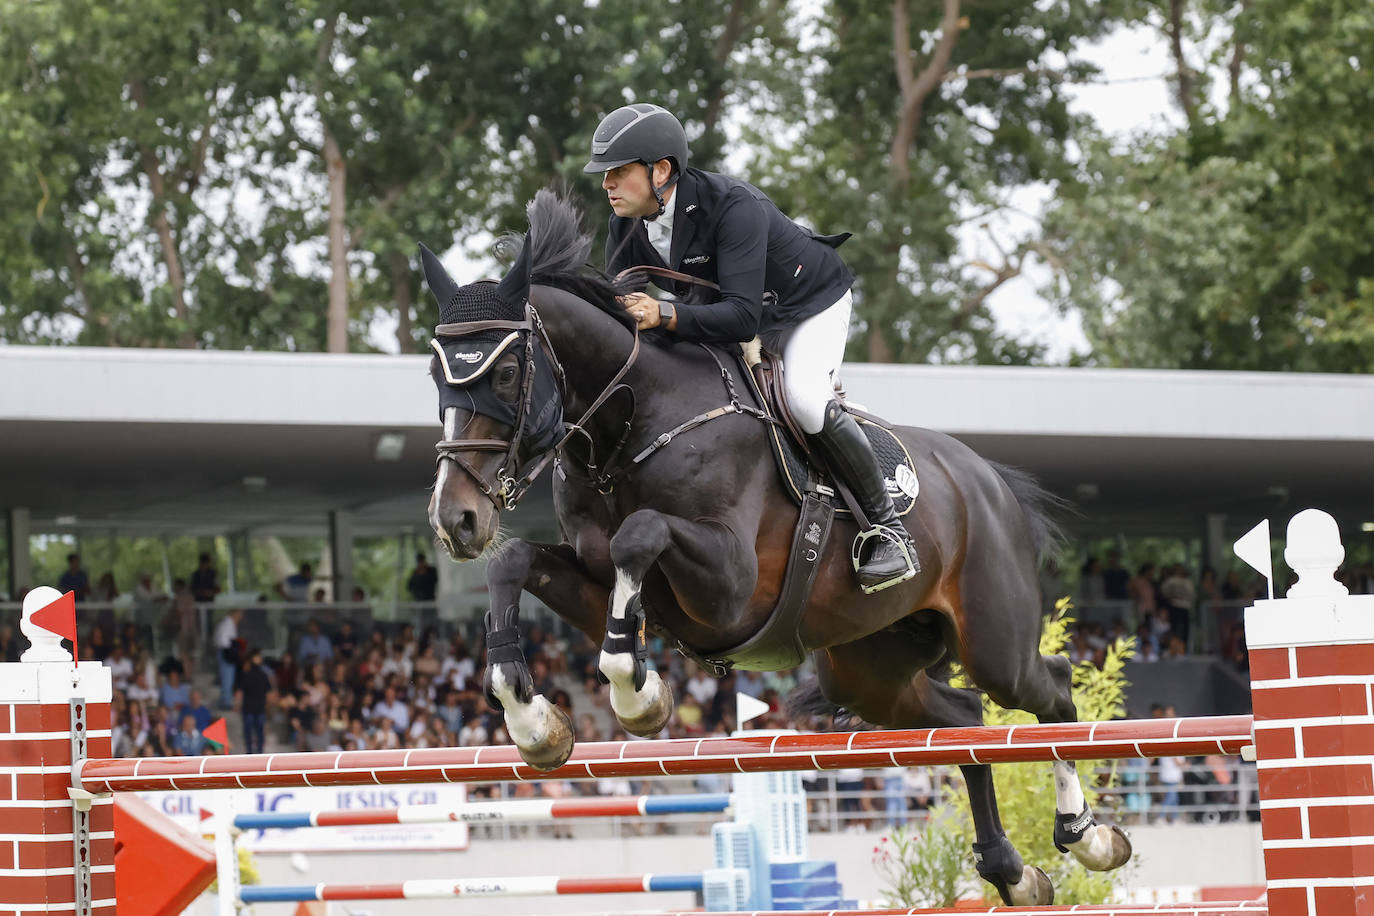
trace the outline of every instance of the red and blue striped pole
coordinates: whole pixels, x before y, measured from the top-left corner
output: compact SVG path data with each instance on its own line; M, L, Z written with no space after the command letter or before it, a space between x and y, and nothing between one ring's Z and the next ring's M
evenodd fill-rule
M726 794L680 794L625 797L541 799L466 803L458 806L402 806L397 808L298 812L259 812L236 815L232 824L240 830L291 829L314 827L414 824L459 822L468 823L523 823L562 819L616 816L635 817L687 813L710 813L727 811L731 797Z
M680 891L702 891L703 879L701 874L664 875L645 874L626 876L578 877L536 876L417 880L380 884L332 884L265 886L245 886L240 889L240 899L243 904L261 903L348 900L435 899L459 897L486 897L632 893Z

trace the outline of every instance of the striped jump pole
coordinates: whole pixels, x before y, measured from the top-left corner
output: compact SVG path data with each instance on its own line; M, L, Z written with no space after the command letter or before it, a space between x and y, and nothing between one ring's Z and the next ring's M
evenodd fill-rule
M715 914L715 916L939 916L943 914L958 914L962 916L976 916L980 914L1024 914L1028 916L1152 916L1263 916L1268 912L1266 902L1252 901L1148 904L1144 905L1089 904L1027 907L998 906L987 908L919 908L806 911L749 911ZM700 911L685 911L671 912L659 911L634 913L618 911L613 913L584 913L577 916L700 916Z
M459 822L472 824L495 823L526 823L552 820L620 816L637 817L689 813L714 813L727 811L732 800L728 794L677 794L597 798L539 799L468 803L452 806L417 805L386 809L337 810L304 812L261 812L235 815L232 825L239 830L290 829L321 827L420 824Z
M525 764L514 746L439 748L160 758L86 759L73 769L81 787L91 793L236 788L263 788L615 778L925 766L1238 754L1252 745L1250 716L1206 717L786 735L759 735L578 744L566 765L544 773Z
M462 897L551 896L556 895L699 891L703 889L703 876L699 874L645 874L625 876L581 877L536 876L414 880L381 884L331 884L267 886L243 886L239 892L242 903L366 900L439 899Z

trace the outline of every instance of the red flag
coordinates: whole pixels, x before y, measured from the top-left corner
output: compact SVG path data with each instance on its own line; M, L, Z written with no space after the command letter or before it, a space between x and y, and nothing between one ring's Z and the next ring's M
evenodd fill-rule
M227 750L229 746L226 721L224 718L219 718L206 727L202 733L203 737L216 746L221 747Z
M31 622L40 627L69 640L73 642L73 661L79 663L79 656L77 652L77 635L75 597L74 592L68 592L55 601L33 612L30 618Z

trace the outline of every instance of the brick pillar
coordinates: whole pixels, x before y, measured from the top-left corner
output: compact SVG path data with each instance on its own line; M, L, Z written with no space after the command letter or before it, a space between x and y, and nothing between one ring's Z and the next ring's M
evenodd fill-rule
M107 758L111 754L110 719L111 680L109 670L97 662L83 662L77 670L59 639L28 623L28 615L58 597L56 590L42 587L26 595L22 630L33 644L19 663L0 663L0 916L75 913L75 890L73 804L67 791L71 784L71 698L84 698L89 758ZM94 798L90 811L91 908L86 913L115 914L114 838L112 797Z
M1333 575L1345 557L1338 528L1329 514L1307 509L1289 522L1285 559L1300 578L1283 599L1258 601L1246 612L1246 635L1250 656L1264 856L1270 916L1344 916L1374 912L1374 596L1350 596Z

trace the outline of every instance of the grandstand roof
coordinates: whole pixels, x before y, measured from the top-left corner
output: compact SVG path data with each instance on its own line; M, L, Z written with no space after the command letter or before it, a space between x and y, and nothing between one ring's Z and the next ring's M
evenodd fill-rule
M344 355L0 346L0 507L27 506L36 532L71 528L198 533L300 533L321 531L331 508L352 510L358 535L428 530L424 512L439 427L425 356ZM1227 514L1238 533L1266 515L1281 525L1295 510L1312 505L1330 510L1348 530L1374 519L1374 377L1351 375L851 364L843 370L850 397L895 422L944 429L991 458L1026 467L1083 511L1073 526L1082 533L1196 535L1205 514ZM512 518L547 527L550 505L545 483ZM377 439L390 431L405 439L400 460L377 460Z

